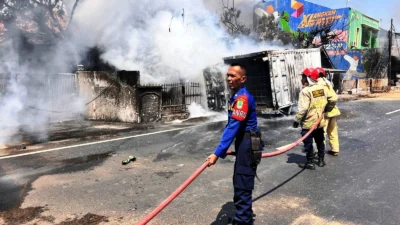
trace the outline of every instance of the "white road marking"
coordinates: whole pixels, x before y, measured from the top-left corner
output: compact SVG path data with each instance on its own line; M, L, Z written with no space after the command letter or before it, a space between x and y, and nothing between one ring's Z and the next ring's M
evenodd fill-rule
M390 112L389 112L385 114L388 115L398 112L400 112L400 108L399 110L397 110Z
M24 156L37 154L62 150L65 149L75 148L84 146L88 146L98 144L116 141L122 140L135 138L138 137L147 136L155 134L165 133L173 131L183 130L183 129L196 127L205 125L207 123L199 125L191 126L180 128L173 129L160 131L150 133L134 135L132 136L118 138L88 143L75 145L62 147L44 150L26 153L19 154L15 155L7 156L0 157L0 160L4 159L15 158Z

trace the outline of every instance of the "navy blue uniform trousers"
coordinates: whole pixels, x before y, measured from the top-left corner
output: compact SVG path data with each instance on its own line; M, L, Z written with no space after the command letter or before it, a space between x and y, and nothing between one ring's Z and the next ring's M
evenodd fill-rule
M251 148L251 143L250 136L247 132L246 134L240 134L236 136L235 146L236 154L236 159L234 169L233 179L234 191L234 202L236 209L234 219L237 224L249 225L253 225L252 195L252 190L254 189L255 173L250 166L249 160Z
M313 138L316 143L318 151L318 156L324 156L325 153L324 132L323 128L317 128L306 138L303 140L304 146L305 152L306 150L307 155L312 155L314 154L313 143ZM307 129L302 129L301 134L303 137L309 130Z

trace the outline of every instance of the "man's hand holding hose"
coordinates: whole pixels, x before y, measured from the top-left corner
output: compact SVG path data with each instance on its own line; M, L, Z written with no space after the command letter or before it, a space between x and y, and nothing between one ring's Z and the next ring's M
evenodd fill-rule
M214 165L217 161L219 157L217 155L213 154L212 154L208 156L205 161L206 161L209 163L209 167L210 166Z

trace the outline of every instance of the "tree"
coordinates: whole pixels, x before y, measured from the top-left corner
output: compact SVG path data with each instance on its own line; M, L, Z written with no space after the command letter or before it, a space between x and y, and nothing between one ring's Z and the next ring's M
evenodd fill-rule
M18 35L22 35L29 39L31 34L37 37L41 36L42 41L52 41L55 39L63 37L63 33L66 27L66 10L62 0L0 0L0 21L3 25L3 32L4 36L3 39L10 39Z
M228 31L233 37L236 37L242 35L248 36L251 32L251 29L248 27L243 23L242 23L238 20L241 14L241 10L238 9L234 7L234 0L233 1L232 7L229 6L229 1L227 5L225 5L224 0L222 0L223 8L223 12L220 18L221 23L226 27Z
M275 18L275 16L271 14L271 15L266 16L265 14L260 20L259 18L258 23L256 27L256 32L258 36L259 41L279 41L283 43L281 44L288 45L290 44L296 47L300 47L301 40L299 40L299 35L293 32L286 32L280 29L278 23ZM302 35L304 34L300 32Z

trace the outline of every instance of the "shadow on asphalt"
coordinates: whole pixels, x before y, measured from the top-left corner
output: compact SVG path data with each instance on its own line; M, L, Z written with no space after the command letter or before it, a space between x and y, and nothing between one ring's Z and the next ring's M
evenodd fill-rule
M260 199L270 194L276 190L280 188L293 179L302 173L305 169L303 169L301 170L283 182L277 186L268 191L261 195L253 199L253 202L255 202Z
M231 218L234 216L235 210L235 206L233 202L228 202L223 205L214 222L213 222L209 225L226 225L230 223L229 218Z
M114 154L114 152L104 152L106 153L95 154L79 157L61 160L59 161L40 161L40 159L35 162L34 157L30 159L38 164L42 163L42 164L47 166L40 166L36 168L32 165L26 167L26 171L7 176L0 177L0 212L7 211L21 206L25 197L32 189L32 183L40 177L45 175L58 174L62 174L88 170L103 163L106 159ZM39 168L39 172L30 174L30 170L34 171Z
M303 155L302 155L295 153L290 153L286 155L288 156L288 158L286 163L291 164L296 163L294 164L300 165L301 163L305 163L306 161L306 157Z
M213 222L209 225L225 225L229 224L230 220L231 219L228 219L233 217L235 213L235 206L233 202L228 202L223 205L214 222ZM305 169L303 169L298 172L277 186L268 191L261 195L253 199L253 203L260 199L270 194L276 190L280 188L293 179L302 173ZM304 156L298 154L294 154L292 153L287 155L289 155L288 163L300 163L304 161Z

